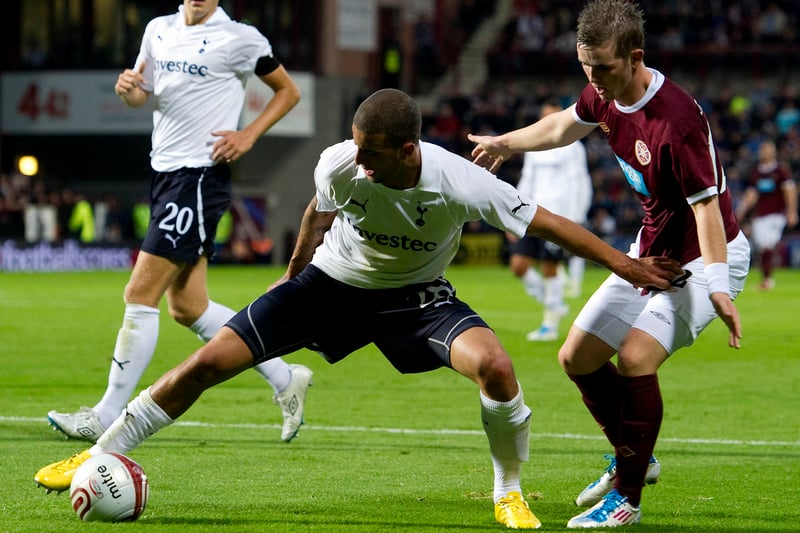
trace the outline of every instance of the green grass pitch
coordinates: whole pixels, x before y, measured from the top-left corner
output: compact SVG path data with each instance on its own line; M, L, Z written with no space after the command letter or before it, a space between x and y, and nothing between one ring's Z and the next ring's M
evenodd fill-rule
M292 444L279 441L280 415L267 384L251 371L209 391L177 422L129 454L144 467L151 481L151 498L143 517L131 524L82 523L73 513L66 493L47 495L32 482L37 468L87 447L83 442L65 440L49 429L44 419L48 409L69 410L96 403L102 393L123 308L122 293L128 272L0 274L0 532L49 531L122 531L177 532L232 531L409 532L504 531L493 519L491 461L480 423L477 388L448 369L414 376L400 376L371 346L332 366L306 350L286 358L309 366L316 372L307 403L306 423ZM757 292L758 272L754 272L737 304L745 326L741 350L728 349L725 326L717 320L694 345L675 354L659 372L666 412L656 453L664 465L660 483L644 489L642 523L632 529L638 532L748 532L800 530L800 271L780 270L774 292ZM462 298L471 304L496 330L513 359L528 405L532 407L531 456L523 470L523 488L545 531L561 530L578 509L571 503L579 491L602 471L608 446L556 361L558 342L531 344L524 335L539 324L542 309L524 294L518 281L504 268L458 266L447 272ZM239 309L282 274L279 267L212 267L209 276L211 298ZM196 349L201 341L170 320L164 306L157 353L140 386L146 386ZM583 297L602 281L604 270L588 268ZM571 299L570 319L580 308L583 299Z

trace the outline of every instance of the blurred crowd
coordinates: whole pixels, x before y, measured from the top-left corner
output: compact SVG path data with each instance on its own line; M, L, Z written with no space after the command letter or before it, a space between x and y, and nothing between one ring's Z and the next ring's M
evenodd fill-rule
M778 159L791 168L794 176L800 175L800 100L796 86L796 62L800 54L800 3L795 0L678 0L674 1L638 0L647 17L646 63L674 78L696 98L708 116L735 201L740 201L748 175L756 165L758 145L767 138L778 145ZM432 108L424 110L423 137L469 158L473 146L466 140L466 133L492 134L505 132L536 121L541 103L554 98L567 108L575 101L586 80L575 57L575 15L585 0L514 0L513 17L487 52L489 80L478 94L464 95L455 90L441 96ZM594 232L606 236L634 234L638 228L642 215L639 202L626 182L618 164L599 131L585 138L594 189L594 199L590 215ZM522 157L517 157L500 168L497 176L514 184L519 179Z
M8 174L0 174L0 243L6 239L33 245L39 243L61 243L67 240L75 240L87 245L117 245L138 247L145 235L150 221L150 205L145 195L87 193L57 184L48 184L44 179L15 172ZM267 235L267 210L263 198L252 198L236 196L229 211L224 215L217 228L216 242L218 249L215 261L230 263L269 263L273 249L273 241Z
M800 176L800 97L792 83L780 85L759 80L747 85L747 90L738 90L730 86L706 87L682 80L683 85L696 97L708 116L735 202L740 199L747 178L756 163L757 149L763 139L771 139L777 144L779 160L790 167L794 176ZM15 173L0 176L0 238L26 239L30 242L76 238L92 242L114 242L140 238L142 223L133 206L127 205L113 194L91 197L71 189L48 185L43 180ZM539 107L544 101L557 99L567 108L576 99L578 89L569 89L542 81L526 83L488 83L479 94L464 95L454 91L440 98L432 108L423 110L423 139L441 145L469 159L473 146L466 138L467 133L501 133L534 122L539 115ZM590 215L593 230L602 236L629 235L637 231L641 216L639 202L628 185L608 145L599 132L593 132L584 141L594 188L594 199ZM497 176L513 184L519 179L522 157L516 157L502 166Z
M646 48L650 56L654 54L677 67L687 61L704 68L735 58L755 58L766 63L764 69L778 66L790 67L797 57L796 47L800 44L800 3L795 0L638 0L646 15ZM579 72L575 56L575 15L584 4L584 0L514 0L514 16L494 43L488 55L491 76L505 78L528 74L538 69L565 74Z
M735 201L740 199L747 177L756 163L756 149L764 138L775 141L779 160L790 167L794 176L800 175L800 98L796 89L797 75L791 68L800 56L800 3L796 0L676 0L672 1L638 0L647 15L646 63L674 78L692 94L707 113ZM566 108L574 102L585 80L575 57L575 15L585 0L514 0L513 17L487 52L490 79L476 94L462 94L456 89L437 97L436 103L423 111L423 138L470 158L471 147L466 133L502 133L536 121L541 103L555 98ZM32 241L77 238L92 242L114 242L139 238L141 222L134 206L112 194L94 197L15 173L0 176L0 237ZM592 229L601 236L628 235L637 230L641 216L639 205L601 133L595 132L585 139L594 187L594 200L591 212ZM415 70L419 78L435 79L456 61L457 55L480 21L491 15L496 6L492 0L460 0L445 20L422 16L415 25ZM755 49L763 52L733 69L724 68L716 79L698 62L705 58L737 58L736 54ZM499 171L499 177L514 184L519 179L522 157L507 162ZM681 62L669 61L681 52Z
M792 83L777 84L755 79L743 91L729 86L711 87L681 80L682 84L693 94L708 116L735 202L740 200L750 173L756 164L758 147L765 138L772 140L777 144L779 160L790 167L794 176L800 176L800 97ZM442 97L432 109L425 110L423 120L423 138L470 158L473 146L465 136L470 132L485 134L502 133L537 121L541 103L553 99L560 101L565 108L577 99L579 88L570 90L540 81L527 83L488 83L480 94L464 95L454 91ZM634 234L638 229L642 214L638 200L627 183L613 154L599 130L584 138L594 189L594 200L590 214L593 230L600 235ZM523 158L517 156L502 166L498 174L500 178L515 184L519 178Z
M119 196L112 194L93 196L56 184L49 184L42 178L28 176L15 171L9 174L0 174L0 238L24 240L30 243L41 242L53 242L73 239L88 243L96 242L117 243L136 238L137 229L137 205L124 205Z

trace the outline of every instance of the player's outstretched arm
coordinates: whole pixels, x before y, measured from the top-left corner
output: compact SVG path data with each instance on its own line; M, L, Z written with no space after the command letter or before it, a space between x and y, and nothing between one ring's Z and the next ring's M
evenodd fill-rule
M321 212L316 210L317 200L315 195L311 200L305 210L298 233L297 241L288 265L287 270L281 278L270 286L270 289L299 274L310 262L316 249L322 242L325 234L330 229L337 212Z
M514 154L529 151L540 151L568 145L587 135L595 126L578 123L573 116L572 107L546 116L531 125L497 136L468 134L468 140L476 144L471 153L474 163L495 173L502 164Z
M666 257L650 257L634 259L614 248L588 230L564 217L557 215L539 206L535 216L528 228L527 234L548 240L573 253L607 268L636 287L647 289L669 290L672 280L684 273L678 262Z

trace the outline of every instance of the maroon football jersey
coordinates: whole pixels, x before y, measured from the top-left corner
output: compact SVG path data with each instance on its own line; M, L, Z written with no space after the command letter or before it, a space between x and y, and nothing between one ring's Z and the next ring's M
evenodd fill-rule
M790 173L787 168L775 162L773 165L765 165L759 164L752 172L749 179L748 186L755 188L759 195L754 212L754 216L764 216L776 213L782 214L786 212L786 203L783 188L787 182L792 179Z
M696 225L690 203L718 194L727 241L734 239L739 232L724 174L712 137L709 124L700 106L684 90L651 68L653 76L645 96L632 107L602 100L590 83L584 88L577 102L575 110L579 121L598 125L607 138L628 182L637 193L644 211L640 247L640 257L665 255L685 263L701 256Z

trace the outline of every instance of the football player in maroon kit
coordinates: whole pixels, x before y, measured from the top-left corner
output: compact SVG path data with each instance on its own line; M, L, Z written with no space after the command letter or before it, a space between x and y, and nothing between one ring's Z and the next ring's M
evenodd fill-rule
M752 215L750 236L755 250L759 256L759 263L762 275L762 280L759 285L760 290L770 290L775 287L773 278L775 249L782 237L784 229L796 227L798 221L797 200L797 189L789 168L778 161L776 144L769 139L760 144L758 151L758 161L750 176L741 202L737 210L737 217L740 222L745 220L748 214Z
M574 105L522 128L497 136L468 136L476 144L472 153L475 162L494 171L514 153L548 149L572 143L599 127L606 137L631 187L635 190L644 211L642 226L629 254L640 257L665 255L679 261L685 272L670 291L644 291L612 275L596 291L578 315L558 355L562 367L581 392L585 404L602 429L615 452L606 471L580 493L575 504L591 508L569 520L567 528L616 527L640 522L642 486L656 481L661 468L653 453L663 416L663 404L656 370L678 349L691 345L702 330L718 315L729 329L728 346L738 349L743 330L733 300L743 288L750 261L750 247L734 216L731 198L706 116L693 97L658 71L644 65L644 16L638 5L626 0L592 0L581 10L577 27L577 57L589 82Z

